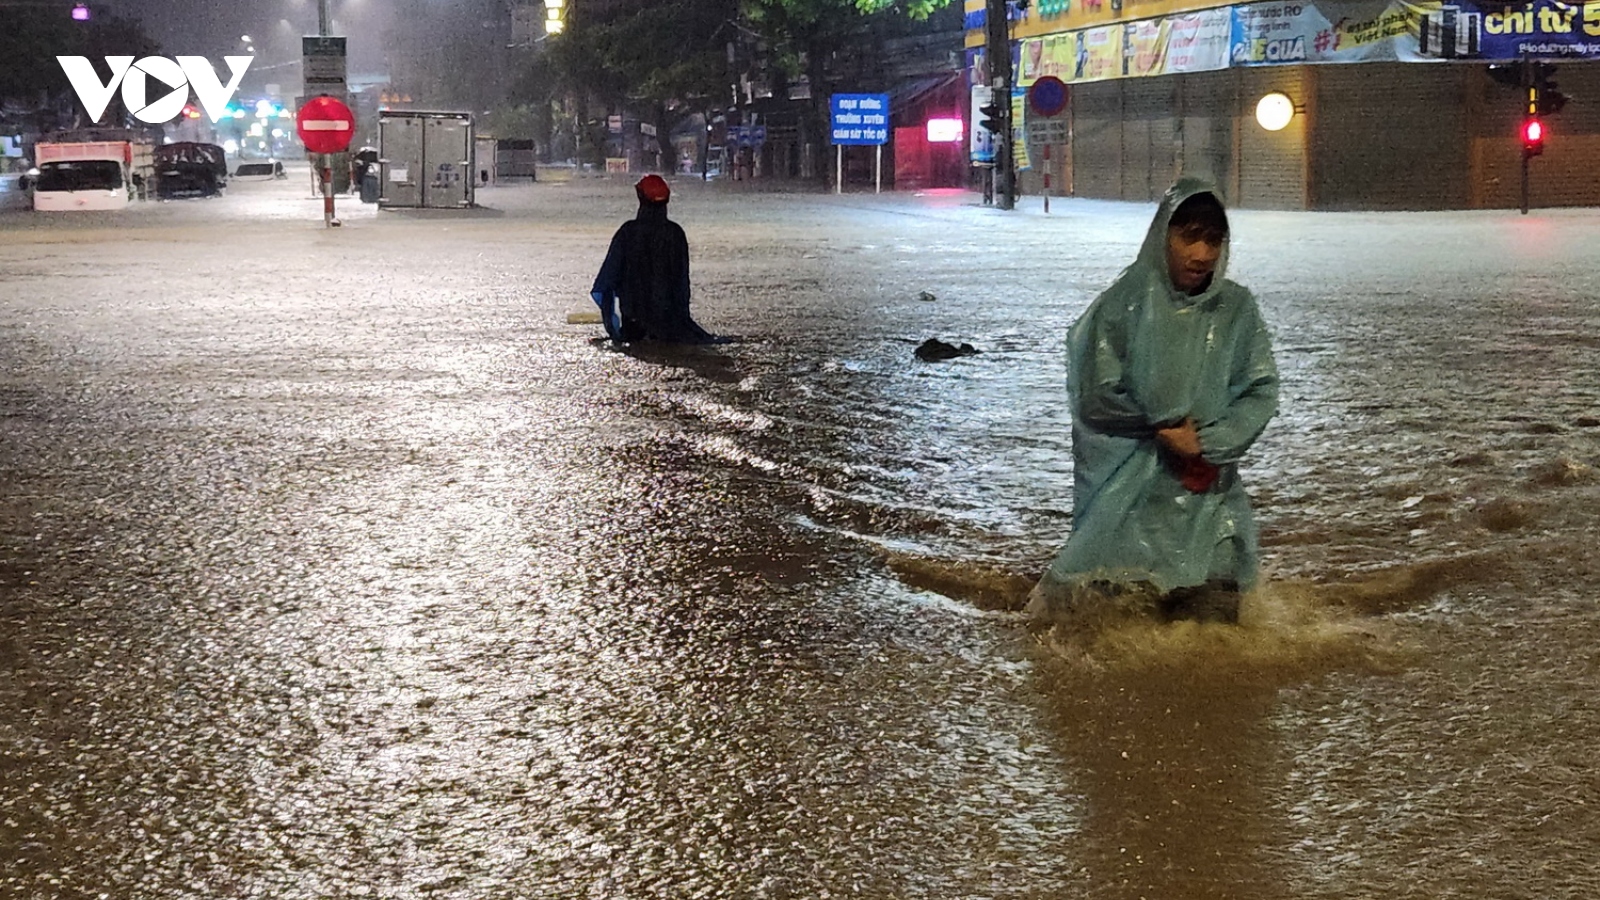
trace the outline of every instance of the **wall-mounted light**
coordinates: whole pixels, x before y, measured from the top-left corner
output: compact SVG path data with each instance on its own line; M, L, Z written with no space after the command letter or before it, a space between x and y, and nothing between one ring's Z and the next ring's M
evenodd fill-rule
M1305 108L1297 106L1289 96L1280 92L1273 92L1265 95L1257 102L1255 114L1258 124L1267 131L1279 131L1287 127L1296 113L1303 113Z

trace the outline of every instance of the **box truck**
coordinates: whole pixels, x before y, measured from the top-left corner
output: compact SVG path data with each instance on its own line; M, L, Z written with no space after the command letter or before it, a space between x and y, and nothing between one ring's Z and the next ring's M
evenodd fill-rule
M34 209L44 211L90 210L112 210L124 208L134 199L144 199L150 186L153 164L149 146L128 141L85 141L81 142L40 142L35 147L35 162L38 173L34 183Z

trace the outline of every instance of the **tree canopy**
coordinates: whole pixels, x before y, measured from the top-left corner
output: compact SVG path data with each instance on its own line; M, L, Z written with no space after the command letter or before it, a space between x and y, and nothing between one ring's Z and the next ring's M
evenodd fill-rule
M61 6L22 6L4 9L4 27L0 27L0 104L13 103L34 107L43 97L47 104L71 87L57 59L58 55L82 55L94 60L110 55L148 56L160 52L156 43L145 34L137 22L102 13L86 23L73 20Z

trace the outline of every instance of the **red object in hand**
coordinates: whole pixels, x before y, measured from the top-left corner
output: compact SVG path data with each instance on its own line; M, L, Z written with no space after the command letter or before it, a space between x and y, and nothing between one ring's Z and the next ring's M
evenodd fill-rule
M1182 461L1180 465L1179 478L1185 488L1194 493L1204 493L1214 485L1220 475L1220 468L1206 461L1199 455Z

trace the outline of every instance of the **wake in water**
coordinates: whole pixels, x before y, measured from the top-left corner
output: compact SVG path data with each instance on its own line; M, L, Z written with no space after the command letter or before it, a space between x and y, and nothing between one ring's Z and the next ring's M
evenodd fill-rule
M1390 671L1402 668L1412 652L1400 637L1391 615L1422 609L1452 587L1485 579L1502 568L1503 555L1486 553L1422 561L1331 583L1288 580L1266 582L1241 599L1237 624L1162 618L1152 597L1137 591L1085 599L1053 622L1029 621L1022 613L1037 576L990 564L947 560L896 551L882 551L886 565L902 583L984 609L1016 613L1050 657L1081 674L1173 668L1261 676L1310 675L1342 669Z

